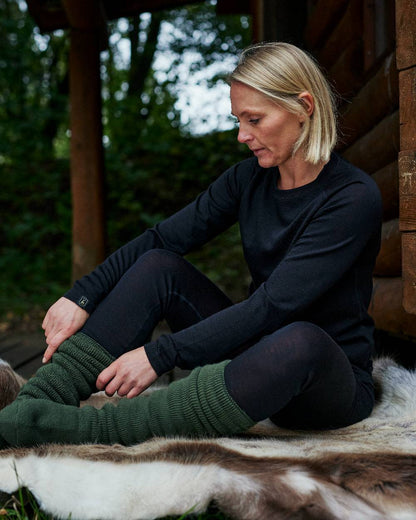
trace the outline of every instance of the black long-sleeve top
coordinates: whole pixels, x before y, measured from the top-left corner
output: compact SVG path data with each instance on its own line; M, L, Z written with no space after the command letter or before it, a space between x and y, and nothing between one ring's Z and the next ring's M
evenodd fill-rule
M375 182L366 174L337 155L333 154L315 181L295 189L281 190L277 188L279 173L278 167L260 168L256 158L245 160L230 168L216 180L192 203L127 244L113 254L90 274L77 281L65 296L91 313L138 257L152 248L163 248L183 255L205 243L238 221L246 260L253 280L253 290L248 298L182 331L165 335L144 346L150 362L159 375L175 367L190 368L217 360L246 342L270 333L293 321L309 321L321 327L339 344L362 377L370 378L373 338L373 323L367 311L372 291L372 272L380 244L381 214L381 198Z

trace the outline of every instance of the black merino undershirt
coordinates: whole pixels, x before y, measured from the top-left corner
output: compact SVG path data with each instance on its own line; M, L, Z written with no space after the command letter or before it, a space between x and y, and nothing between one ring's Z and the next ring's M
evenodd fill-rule
M278 167L262 169L255 158L243 161L230 168L191 204L118 250L90 274L77 281L65 296L91 313L127 270L145 252L154 248L166 249L183 255L205 243L238 221L246 260L253 280L253 289L249 298L217 313L190 327L178 332L161 336L158 340L145 345L148 358L158 374L162 373L179 364L190 368L209 362L214 351L218 359L248 341L268 334L293 321L306 321L318 325L339 344L352 364L362 371L364 379L371 371L371 358L373 338L373 323L367 312L372 290L372 270L380 246L381 198L375 182L367 175L334 153L331 159L313 183L290 190L278 190Z

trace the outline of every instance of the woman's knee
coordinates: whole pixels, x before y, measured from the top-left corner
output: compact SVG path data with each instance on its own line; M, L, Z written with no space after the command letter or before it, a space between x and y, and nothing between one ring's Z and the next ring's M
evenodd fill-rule
M140 256L132 266L127 273L131 276L139 275L142 280L145 277L152 277L155 275L168 272L173 273L179 269L183 269L183 265L186 261L181 256L176 253L162 249L151 249Z
M341 350L335 342L325 331L318 326L312 323L304 321L298 321L290 324L277 331L271 335L270 340L276 344L276 348L285 358L287 364L291 358L294 364L302 363L307 366L311 367L316 366L321 367L326 364L328 358L333 356L333 350Z
M138 260L136 261L136 265L139 264L159 265L169 264L170 265L183 262L183 258L178 254L174 252L167 250L159 248L155 248L148 251L142 254Z

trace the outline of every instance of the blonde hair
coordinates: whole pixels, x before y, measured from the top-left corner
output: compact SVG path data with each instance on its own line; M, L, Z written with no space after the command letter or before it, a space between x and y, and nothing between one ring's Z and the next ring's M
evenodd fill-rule
M237 81L255 89L275 101L278 105L292 113L306 115L305 122L300 136L294 147L293 155L299 150L303 151L305 160L314 164L323 161L328 161L337 139L335 108L335 99L330 87L319 67L310 55L291 44L280 42L265 42L248 47L241 55L239 63L228 79L232 82ZM314 109L311 117L307 114L305 105L299 97L301 93L307 91L312 95L314 102Z

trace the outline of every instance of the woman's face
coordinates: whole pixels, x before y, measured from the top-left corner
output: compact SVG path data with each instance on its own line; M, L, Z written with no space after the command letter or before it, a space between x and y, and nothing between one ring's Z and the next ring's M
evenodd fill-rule
M247 145L257 158L260 166L267 168L274 166L281 166L291 159L294 146L300 136L302 123L305 119L304 115L293 114L282 108L258 91L239 82L232 82L231 87L231 102L232 114L238 118L239 126L238 141Z

